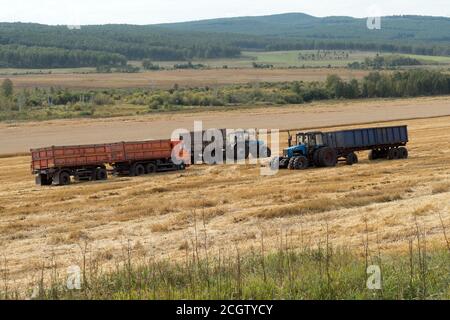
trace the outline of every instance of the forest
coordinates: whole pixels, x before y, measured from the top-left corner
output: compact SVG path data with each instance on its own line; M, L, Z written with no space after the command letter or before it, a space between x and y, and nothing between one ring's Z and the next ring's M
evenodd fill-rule
M122 66L126 65L127 61L126 57L122 55L113 53L87 50L72 50L57 48L30 47L19 45L0 45L0 68L72 68L79 67L102 66Z
M367 29L365 19L358 19L347 17L338 17L318 18L302 14L286 14L263 17L252 17L206 20L202 21L159 25L109 25L83 26L79 29L70 29L66 26L54 26L26 23L0 23L0 67L34 68L82 67L87 66L122 65L128 60L175 61L188 61L194 59L239 57L242 50L261 50L268 51L291 50L355 50L442 56L450 55L449 35L450 25L450 18L405 16L383 18L383 28L374 32Z
M0 23L0 43L5 51L13 51L11 45L18 45L17 50L26 51L26 47L41 54L41 58L37 62L36 67L52 67L52 56L57 51L60 57L66 55L69 62L59 63L64 65L73 64L74 60L68 53L59 49L75 51L75 56L81 54L76 50L92 51L99 55L103 53L104 57L92 60L88 57L80 60L77 66L85 66L87 61L89 66L96 67L104 63L105 57L120 59L135 60L149 59L158 61L185 60L196 58L210 58L233 57L240 56L241 50L230 43L219 38L194 32L187 33L167 30L151 26L112 25L98 26L84 26L80 30L74 29L72 30L64 26L50 26L35 24L13 23ZM22 67L21 62L9 58L8 65L14 67ZM4 60L9 53L0 58L0 64L6 64ZM38 62L48 60L43 66ZM106 54L116 54L117 56L108 55ZM87 55L93 56L92 52Z

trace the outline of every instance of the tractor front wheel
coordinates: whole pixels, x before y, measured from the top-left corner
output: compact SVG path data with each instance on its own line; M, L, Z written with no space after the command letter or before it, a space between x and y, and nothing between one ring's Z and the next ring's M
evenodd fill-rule
M300 156L295 158L293 166L294 166L294 169L299 170L304 170L308 168L309 164L309 162L307 158L303 156Z
M294 164L296 158L294 157L293 157L289 159L288 167L286 167L290 170L294 170L295 169Z

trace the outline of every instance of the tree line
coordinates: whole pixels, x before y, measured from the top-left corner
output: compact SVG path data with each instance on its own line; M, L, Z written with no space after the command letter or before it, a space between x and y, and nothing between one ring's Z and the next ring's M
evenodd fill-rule
M177 86L169 90L157 89L143 89L125 90L113 89L97 91L93 90L41 89L14 91L12 84L9 80L5 80L0 91L0 110L2 114L1 119L7 119L14 118L20 111L26 119L28 111L61 107L62 114L67 111L67 107L83 112L90 111L83 115L92 116L94 106L107 105L133 105L147 108L148 112L171 110L185 107L198 106L278 105L291 104L301 104L318 100L337 99L408 97L442 95L450 95L450 75L436 71L420 70L397 72L372 72L361 80L354 79L347 81L336 75L330 75L324 82L305 82L301 81L278 83L264 83L231 85L215 88L208 87L188 88L181 88Z
M159 61L184 60L207 58L235 57L240 55L241 50L228 41L224 41L224 37L219 37L209 34L190 32L178 32L152 26L113 25L97 26L84 26L79 30L70 30L64 26L49 26L36 24L14 23L0 23L0 45L9 45L13 44L23 46L45 48L43 52L52 48L71 50L85 50L119 54L129 60L135 60L150 59Z
M80 67L103 66L122 66L126 65L127 60L125 56L114 53L85 50L72 50L56 48L30 47L19 45L0 45L0 67L21 68L73 68Z
M385 56L381 56L377 54L377 56L373 58L365 58L364 62L353 62L347 65L349 68L354 69L387 69L394 68L402 66L416 66L424 64L419 60L414 58L403 56L395 55Z
M164 26L143 26L121 25L84 26L79 30L70 30L64 26L49 26L36 24L16 23L0 23L0 46L18 45L21 51L33 51L26 56L39 55L39 58L27 58L27 67L45 67L49 68L54 65L75 66L79 65L97 67L97 60L109 60L105 57L92 59L92 52L81 59L82 63L77 61L82 54L78 51L71 56L63 50L75 51L75 50L107 53L121 55L116 59L138 60L149 59L155 61L187 61L195 59L214 58L231 58L240 56L242 50L264 50L268 51L291 50L356 50L429 55L450 55L450 47L446 41L433 40L430 35L423 36L431 41L412 39L408 37L395 40L391 37L382 36L378 38L370 37L366 39L364 29L358 28L340 30L340 35L329 34L327 29L319 29L317 34L300 33L287 37L286 35L274 36L263 34L253 34L217 32L195 31L171 30ZM7 65L19 67L22 63L10 58ZM12 52L15 47L4 47L4 51ZM52 63L52 58L57 59L57 63Z

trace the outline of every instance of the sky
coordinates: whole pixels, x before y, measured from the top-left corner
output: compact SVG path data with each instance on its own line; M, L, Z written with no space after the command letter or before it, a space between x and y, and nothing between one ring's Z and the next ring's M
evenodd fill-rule
M24 0L16 1L0 0L0 22L34 22L55 25L79 25L117 23L138 24L150 24L198 20L204 19L226 17L266 15L291 12L301 12L321 17L340 15L360 17L409 14L443 16L450 17L450 11L449 0L371 0L336 0L332 1L318 0L161 0Z

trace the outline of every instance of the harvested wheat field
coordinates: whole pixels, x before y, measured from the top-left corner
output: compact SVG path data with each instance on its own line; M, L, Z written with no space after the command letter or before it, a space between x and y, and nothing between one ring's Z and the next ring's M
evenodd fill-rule
M142 88L171 88L176 84L183 87L212 86L258 82L310 81L324 81L329 74L336 74L340 76L344 79L351 79L355 78L360 79L367 75L369 71L357 71L341 68L337 69L241 69L237 72L233 69L191 70L171 70L137 73L122 73L100 74L93 73L83 74L55 74L33 75L24 75L8 76L14 83L17 88L33 88L38 87L47 88L51 87L79 89ZM0 75L0 81L2 81L7 77Z
M129 117L98 119L80 119L54 120L39 122L26 122L0 123L0 155L21 153L28 152L31 148L44 147L54 145L72 145L155 139L165 139L171 136L172 132L178 128L193 129L194 121L203 121L204 128L276 128L283 130L298 128L302 129L375 122L444 116L450 116L450 99L446 96L433 97L412 98L404 99L376 99L349 101L323 101L302 105L259 107L245 107L228 110L215 110L192 112L162 113Z
M29 157L0 158L0 241L3 270L8 270L6 279L9 287L29 287L40 275L42 268L56 263L57 269L62 270L73 264L82 264L82 252L87 248L89 257L105 267L124 257L124 247L131 246L136 257L142 256L184 258L196 236L207 237L208 250L231 249L236 245L244 250L258 245L262 232L267 250L277 247L284 236L292 246L315 245L325 240L327 234L331 243L362 251L365 236L369 236L369 250L407 250L409 239L415 235L417 226L431 245L446 246L444 230L450 235L450 132L450 117L386 123L378 125L405 124L410 126L410 160L368 162L366 154L360 153L360 164L351 167L342 165L331 169L313 169L305 171L282 171L274 177L260 176L260 168L251 165L213 166L194 166L183 172L132 178L113 178L107 182L85 183L62 187L36 187L29 171Z

